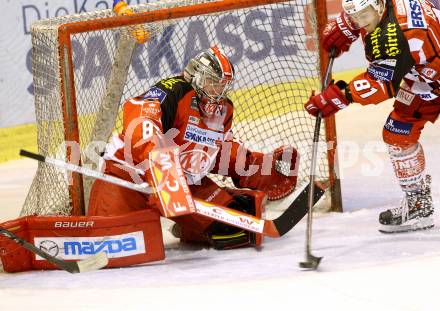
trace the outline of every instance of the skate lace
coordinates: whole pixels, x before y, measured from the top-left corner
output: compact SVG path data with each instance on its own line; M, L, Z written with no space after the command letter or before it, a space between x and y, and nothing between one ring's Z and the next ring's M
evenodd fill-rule
M403 223L407 221L409 217L409 206L408 201L406 196L402 199L400 208L396 208L396 210L399 210L401 215L401 222Z
M421 189L420 193L412 192L406 192L404 197L402 199L399 207L393 208L387 211L391 212L392 218L396 218L400 217L401 223L407 222L410 218L410 211L413 218L416 217L426 217L433 213L432 199L430 186L431 182L431 178L428 174L424 179L421 184Z

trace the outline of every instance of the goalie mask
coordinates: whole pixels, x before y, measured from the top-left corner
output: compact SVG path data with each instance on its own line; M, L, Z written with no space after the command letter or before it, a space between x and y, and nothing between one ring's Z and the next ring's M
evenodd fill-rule
M342 0L342 6L344 11L348 16L351 22L354 26L358 28L362 28L366 29L368 33L372 32L376 27L379 23L385 10L385 0Z
M189 61L188 65L184 68L184 76L185 80L191 83L197 94L202 98L206 98L210 102L216 102L226 97L226 93L231 89L235 76L233 67L229 60L222 50L215 46L214 46L200 53Z

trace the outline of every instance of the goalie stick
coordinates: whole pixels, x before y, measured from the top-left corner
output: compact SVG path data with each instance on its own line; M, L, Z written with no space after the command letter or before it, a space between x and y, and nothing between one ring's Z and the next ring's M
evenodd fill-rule
M261 219L242 212L201 200L194 199L195 207L195 213L199 214L224 223L250 231L271 237L276 238L284 235L292 229L307 213L307 199L309 196L309 188L308 184L294 200L289 206L278 218L271 220ZM37 160L62 169L78 173L137 191L147 193L152 193L144 184L137 184L112 176L83 167L27 151L20 149L20 155ZM321 198L324 193L323 187L320 183L316 183L316 187L313 198L313 205ZM161 210L162 216L167 217L163 210Z
M62 260L50 255L37 247L14 234L10 231L4 228L0 227L0 234L14 241L26 249L33 253L42 257L62 270L72 273L78 273L91 271L96 270L102 268L108 264L108 259L105 253L101 252L92 256L88 257L87 259L76 262L71 262Z
M304 269L316 270L322 258L315 256L311 253L312 231L312 220L313 216L312 210L314 205L313 201L314 193L314 184L316 167L319 138L322 117L322 113L320 111L316 118L313 141L312 156L312 160L310 170L310 176L308 206L307 220L306 241L306 252L305 261L299 263L299 266ZM329 62L327 66L325 75L321 91L328 87L330 83L330 77L334 60L336 54L336 50L337 49L333 48L330 53L329 58Z

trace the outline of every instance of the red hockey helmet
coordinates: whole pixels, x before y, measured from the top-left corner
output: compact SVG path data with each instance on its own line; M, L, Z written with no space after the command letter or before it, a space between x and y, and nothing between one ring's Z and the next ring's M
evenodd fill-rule
M203 51L189 61L188 65L184 68L184 76L187 81L191 83L199 96L207 98L211 102L218 101L226 97L226 93L231 89L235 78L235 75L233 66L226 55L219 47L215 45L204 51Z

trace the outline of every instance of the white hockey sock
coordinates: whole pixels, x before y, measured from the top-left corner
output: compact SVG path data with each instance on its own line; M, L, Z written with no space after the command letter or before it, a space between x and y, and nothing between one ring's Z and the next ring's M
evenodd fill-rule
M388 145L388 149L390 157L394 170L396 176L403 191L408 192L418 192L421 188L421 181L425 174L425 159L423 149L420 142L409 148L403 149L399 147Z

